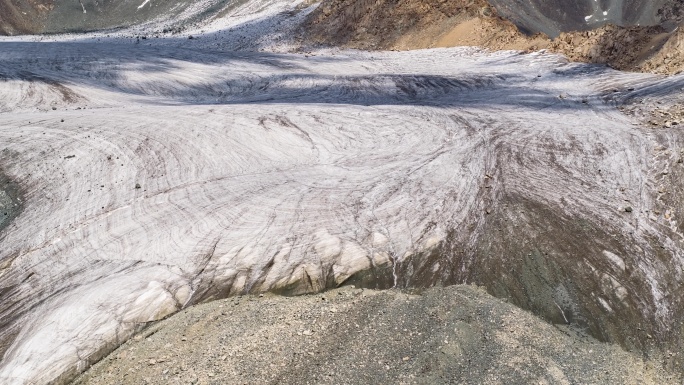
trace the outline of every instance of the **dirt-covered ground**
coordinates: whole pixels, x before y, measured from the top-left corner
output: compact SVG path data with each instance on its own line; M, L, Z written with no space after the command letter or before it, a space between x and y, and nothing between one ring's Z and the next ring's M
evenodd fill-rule
M472 286L452 286L412 293L395 290L377 291L345 287L321 294L296 297L264 296L244 296L221 300L193 307L146 329L74 381L73 385L260 384L615 384L678 384L681 379L667 372L669 355L649 357L628 353L616 346L598 342L576 330L557 328L514 306L491 297L483 289Z

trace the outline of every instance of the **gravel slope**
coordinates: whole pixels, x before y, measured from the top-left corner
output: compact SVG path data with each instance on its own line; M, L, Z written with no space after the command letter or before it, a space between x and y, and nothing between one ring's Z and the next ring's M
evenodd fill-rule
M485 291L471 286L450 286L413 294L399 291L374 291L346 287L321 294L287 298L268 295L264 297L244 296L217 301L193 307L158 323L153 324L74 381L72 385L233 384L619 384L678 384L681 380L663 370L668 360L661 357L643 357L625 352L615 345L604 344L569 329L557 329L525 311L487 295Z

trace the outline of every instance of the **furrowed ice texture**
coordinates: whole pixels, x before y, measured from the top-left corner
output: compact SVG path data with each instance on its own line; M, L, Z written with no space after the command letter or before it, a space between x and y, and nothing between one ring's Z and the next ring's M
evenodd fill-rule
M681 346L681 297L668 294L681 291L682 251L681 200L661 201L663 191L681 191L680 173L681 134L676 129L653 131L617 110L618 105L650 93L664 98L681 87L682 78L622 73L598 66L571 64L552 54L487 53L471 48L378 53L335 51L316 54L229 53L197 48L185 38L186 47L124 43L49 43L3 42L0 52L0 142L3 146L0 167L22 196L23 211L0 234L0 339L2 348L0 383L9 384L64 382L120 344L139 328L194 303L236 294L269 291L291 294L314 292L349 283L376 288L474 282L554 323L570 324L604 340L647 351L654 346Z
M258 13L278 3L285 8L296 5L298 1L246 0L163 0L66 0L62 1L46 0L29 1L25 0L0 0L0 35L75 33L102 30L115 31L124 28L138 28L145 33L177 33L228 17L233 18Z

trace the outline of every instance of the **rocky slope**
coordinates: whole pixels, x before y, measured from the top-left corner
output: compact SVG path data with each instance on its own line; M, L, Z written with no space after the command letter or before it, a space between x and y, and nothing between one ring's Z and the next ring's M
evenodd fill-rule
M257 383L266 384L536 384L678 384L682 379L667 372L670 356L645 357L628 353L613 345L601 343L568 329L557 329L515 306L496 300L481 289L465 286L434 288L421 293L364 290L347 287L322 294L290 298L271 296L243 296L213 302L190 308L143 331L74 381L72 385L106 385L229 384Z
M409 49L465 45L500 47L505 48L517 43L530 46L529 39L523 36L513 24L496 16L496 11L484 0L475 1L461 0L444 2L439 0L423 1L402 0L398 2L388 1L364 1L347 0L343 1L324 1L309 17L304 27L307 38L318 43L365 49Z
M0 0L0 7L0 35L29 34L40 30L40 26L44 21L46 16L53 7L53 1L34 2L22 1Z
M636 71L653 69L646 67L646 61L652 61L656 54L661 53L665 42L677 38L659 26L653 27L618 27L611 24L592 31L562 33L558 38L548 44L547 48L552 51L562 53L572 60L596 63L606 63L617 69Z
M365 49L410 49L461 46L480 46L495 50L510 49L529 51L544 49L563 54L572 60L585 62L607 64L622 70L664 73L676 73L684 67L681 45L681 32L675 27L681 19L681 12L676 2L662 2L614 1L601 3L600 7L612 10L604 16L601 10L597 17L586 19L586 15L595 15L598 2L593 1L574 3L561 6L553 2L477 1L416 1L412 0L368 2L348 0L344 1L324 1L320 7L312 13L304 27L308 38L317 43Z

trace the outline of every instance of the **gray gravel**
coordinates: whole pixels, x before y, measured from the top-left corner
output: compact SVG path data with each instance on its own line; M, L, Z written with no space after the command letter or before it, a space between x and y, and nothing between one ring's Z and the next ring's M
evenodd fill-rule
M376 291L347 287L316 295L285 297L269 295L235 297L191 307L166 320L150 326L75 380L73 384L304 384L603 384L654 384L681 383L678 379L666 372L662 358L647 359L621 350L618 346L602 343L575 331L559 329L512 305L494 298L476 286L452 286L444 288L433 288L419 294L394 290Z

